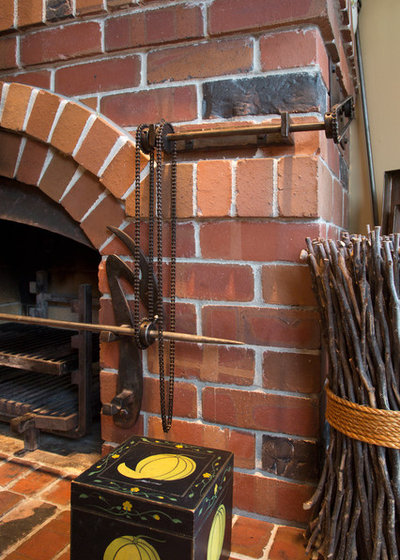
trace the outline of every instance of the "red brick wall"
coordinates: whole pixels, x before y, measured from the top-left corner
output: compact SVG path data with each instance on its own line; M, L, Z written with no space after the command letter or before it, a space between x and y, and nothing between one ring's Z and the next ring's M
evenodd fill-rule
M256 0L158 1L72 0L61 2L3 0L0 18L0 78L5 82L20 82L3 86L0 104L0 173L38 187L69 211L104 257L98 280L102 294L100 320L108 324L113 318L103 262L109 253L125 254L123 246L108 235L105 226L111 224L133 232L133 136L136 125L165 118L178 129L246 122L265 122L280 109L289 110L295 120L321 119L327 103L331 58L344 95L352 93L354 76L352 38L346 0L272 1ZM235 510L299 524L308 518L301 505L311 495L317 475L317 445L319 438L320 343L317 313L307 269L298 260L306 236L335 236L347 223L347 156L320 132L295 133L295 145L181 154L178 163L177 329L185 331L242 339L244 347L177 345L175 420L168 438L230 449L235 453ZM147 352L143 410L134 432L162 438L159 410L157 368L154 347ZM101 399L109 403L115 394L119 348L114 344L101 345ZM116 427L110 417L102 417L105 450L131 434ZM297 95L286 98L275 94L287 79L297 84Z

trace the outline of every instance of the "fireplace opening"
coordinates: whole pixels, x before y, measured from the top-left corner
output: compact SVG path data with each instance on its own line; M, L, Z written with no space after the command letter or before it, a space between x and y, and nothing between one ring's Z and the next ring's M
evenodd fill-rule
M31 451L37 448L63 454L87 445L93 450L100 447L99 346L98 335L66 328L61 329L40 325L25 324L8 319L0 321L0 433L5 434L11 432L24 441L24 451ZM0 260L0 313L77 322L98 322L99 297L97 278L100 256L76 224L61 208L36 189L13 181L2 181L0 192L1 203L0 230L2 245ZM10 195L4 205L6 194Z

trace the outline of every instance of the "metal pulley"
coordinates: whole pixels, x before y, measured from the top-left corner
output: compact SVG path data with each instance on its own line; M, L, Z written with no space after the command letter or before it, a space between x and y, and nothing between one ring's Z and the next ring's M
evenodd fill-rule
M336 144L341 144L353 118L354 118L355 110L353 97L350 96L342 102L335 105L331 111L325 114L324 120L326 137L332 139Z

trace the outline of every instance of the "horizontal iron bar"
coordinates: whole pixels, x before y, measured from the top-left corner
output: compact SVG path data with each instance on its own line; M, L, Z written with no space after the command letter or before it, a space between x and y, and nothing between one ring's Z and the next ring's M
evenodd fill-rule
M209 130L197 130L175 133L170 133L166 135L167 141L178 141L205 138L214 138L231 136L250 135L261 135L271 133L279 133L282 129L281 124L273 124L269 125L255 125L243 127L233 127ZM291 123L288 128L288 132L314 131L325 130L326 126L324 122L320 121L321 122L309 123Z
M135 337L135 331L132 327L124 326L103 325L88 323L84 323L59 320L10 314L0 313L0 321L7 321L50 326L56 328L70 329L80 331L102 332L107 331L118 335ZM171 340L197 343L216 344L242 345L243 342L225 339L165 331L163 331L163 337L167 340ZM158 336L158 331L150 329L149 336L155 340Z
M172 340L186 342L190 342L210 344L224 344L239 345L243 345L244 343L239 341L220 338L211 337L200 335L195 335L187 333L182 333L166 331L163 331L163 337L168 340ZM149 334L151 338L156 339L158 338L158 330L150 330Z

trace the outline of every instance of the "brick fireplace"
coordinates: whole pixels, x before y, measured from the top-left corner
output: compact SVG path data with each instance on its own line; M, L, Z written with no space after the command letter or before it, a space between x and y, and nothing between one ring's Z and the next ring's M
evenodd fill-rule
M355 74L349 0L246 0L163 1L79 0L37 1L3 0L0 22L0 175L39 190L69 213L99 254L100 323L109 324L114 321L104 264L107 255L116 254L128 259L126 249L105 227L112 225L133 234L134 200L134 131L138 124L166 119L178 130L272 122L280 111L288 111L294 121L321 120L336 90L341 100L354 92ZM143 407L135 428L126 431L115 426L111 416L102 416L103 451L108 451L133 433L229 449L235 453L235 509L240 512L299 525L308 521L301 504L313 493L319 466L321 366L318 316L308 271L298 258L306 237L335 237L347 224L348 182L348 150L341 150L321 132L298 132L293 145L186 152L178 155L177 331L244 340L244 347L177 344L175 418L168 436L162 435L156 358L153 346L146 354ZM115 394L118 371L118 344L102 342L101 347L101 402L109 404ZM141 161L143 188L147 181L147 157Z

